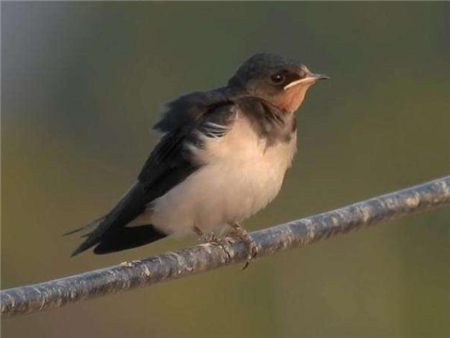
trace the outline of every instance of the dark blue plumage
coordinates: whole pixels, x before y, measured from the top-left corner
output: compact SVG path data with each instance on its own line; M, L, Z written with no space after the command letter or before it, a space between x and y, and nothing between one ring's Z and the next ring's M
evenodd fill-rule
M232 122L230 116L231 106L225 95L221 95L216 92L212 95L205 93L201 93L185 96L169 104L169 108L155 128L165 132L141 170L137 182L110 213L97 221L95 229L87 235L87 239L73 252L72 257L98 244L94 250L96 254L123 250L143 245L165 237L164 233L155 229L151 224L144 226L127 228L126 225L142 213L150 203L184 180L201 166L192 158L189 149L185 146L190 143L197 144L202 142L198 137L197 130L208 133L208 123L213 121L223 124ZM210 131L218 137L220 136L215 130Z
M168 234L151 224L136 224L135 220L144 214L151 213L155 201L166 195L196 172L207 165L198 159L192 149L201 150L205 148L209 139L224 138L232 128L239 115L248 122L248 133L262 140L267 148L280 143L290 144L294 148L295 118L292 114L302 102L307 87L321 77L308 71L306 67L296 62L276 55L266 54L257 54L245 62L238 70L225 87L210 91L187 94L169 103L159 122L153 128L162 133L162 137L151 153L138 176L137 181L114 208L109 213L84 227L70 232L69 234L93 228L91 232L85 235L85 241L73 252L72 257L94 246L94 253L102 254L134 248L163 238ZM293 151L288 149L285 156L293 156ZM298 89L286 90L292 86ZM296 86L304 81L305 85ZM231 154L235 149L229 149ZM282 170L279 175L285 175Z

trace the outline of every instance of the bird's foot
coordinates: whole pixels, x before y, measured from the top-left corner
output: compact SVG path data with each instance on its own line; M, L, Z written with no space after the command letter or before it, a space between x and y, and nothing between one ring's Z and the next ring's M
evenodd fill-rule
M231 255L229 250L229 243L227 239L218 236L213 232L207 233L203 233L203 231L199 228L195 226L194 225L193 230L198 236L200 241L204 243L214 243L220 246L227 255L229 260L231 259Z
M197 235L198 236L200 241L204 243L209 243L213 242L214 243L221 244L223 241L223 239L219 238L214 232L206 233L205 233L199 228L195 226L194 225L193 230Z
M248 267L251 261L257 256L258 252L258 248L255 241L253 239L249 234L240 224L236 223L235 224L231 224L234 230L230 235L232 237L238 238L239 239L243 242L247 249L247 259L243 269L244 270Z

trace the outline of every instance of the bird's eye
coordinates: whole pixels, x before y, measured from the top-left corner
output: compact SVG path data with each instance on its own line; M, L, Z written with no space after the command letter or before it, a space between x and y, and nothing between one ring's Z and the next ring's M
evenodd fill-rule
M280 83L284 82L285 78L286 77L282 74L275 74L271 76L271 81L276 84L280 84Z

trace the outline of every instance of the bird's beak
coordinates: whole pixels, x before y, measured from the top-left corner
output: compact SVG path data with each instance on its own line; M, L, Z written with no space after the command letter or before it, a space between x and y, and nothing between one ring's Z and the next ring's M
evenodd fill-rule
M309 76L315 80L315 81L322 80L329 80L330 78L329 76L322 74L310 74Z
M311 84L316 82L317 81L322 80L326 80L330 79L330 77L326 75L322 74L319 74L309 73L306 77L292 82L285 86L283 89L286 90L292 87L296 86L300 84Z

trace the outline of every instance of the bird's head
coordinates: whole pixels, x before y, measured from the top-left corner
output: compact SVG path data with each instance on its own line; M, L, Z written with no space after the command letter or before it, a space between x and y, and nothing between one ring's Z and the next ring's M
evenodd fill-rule
M243 64L229 81L228 86L234 89L243 90L250 95L263 99L280 109L287 112L292 113L297 110L303 101L307 89L318 80L328 79L326 75L312 73L306 66L298 62L273 54L256 54L246 61Z

